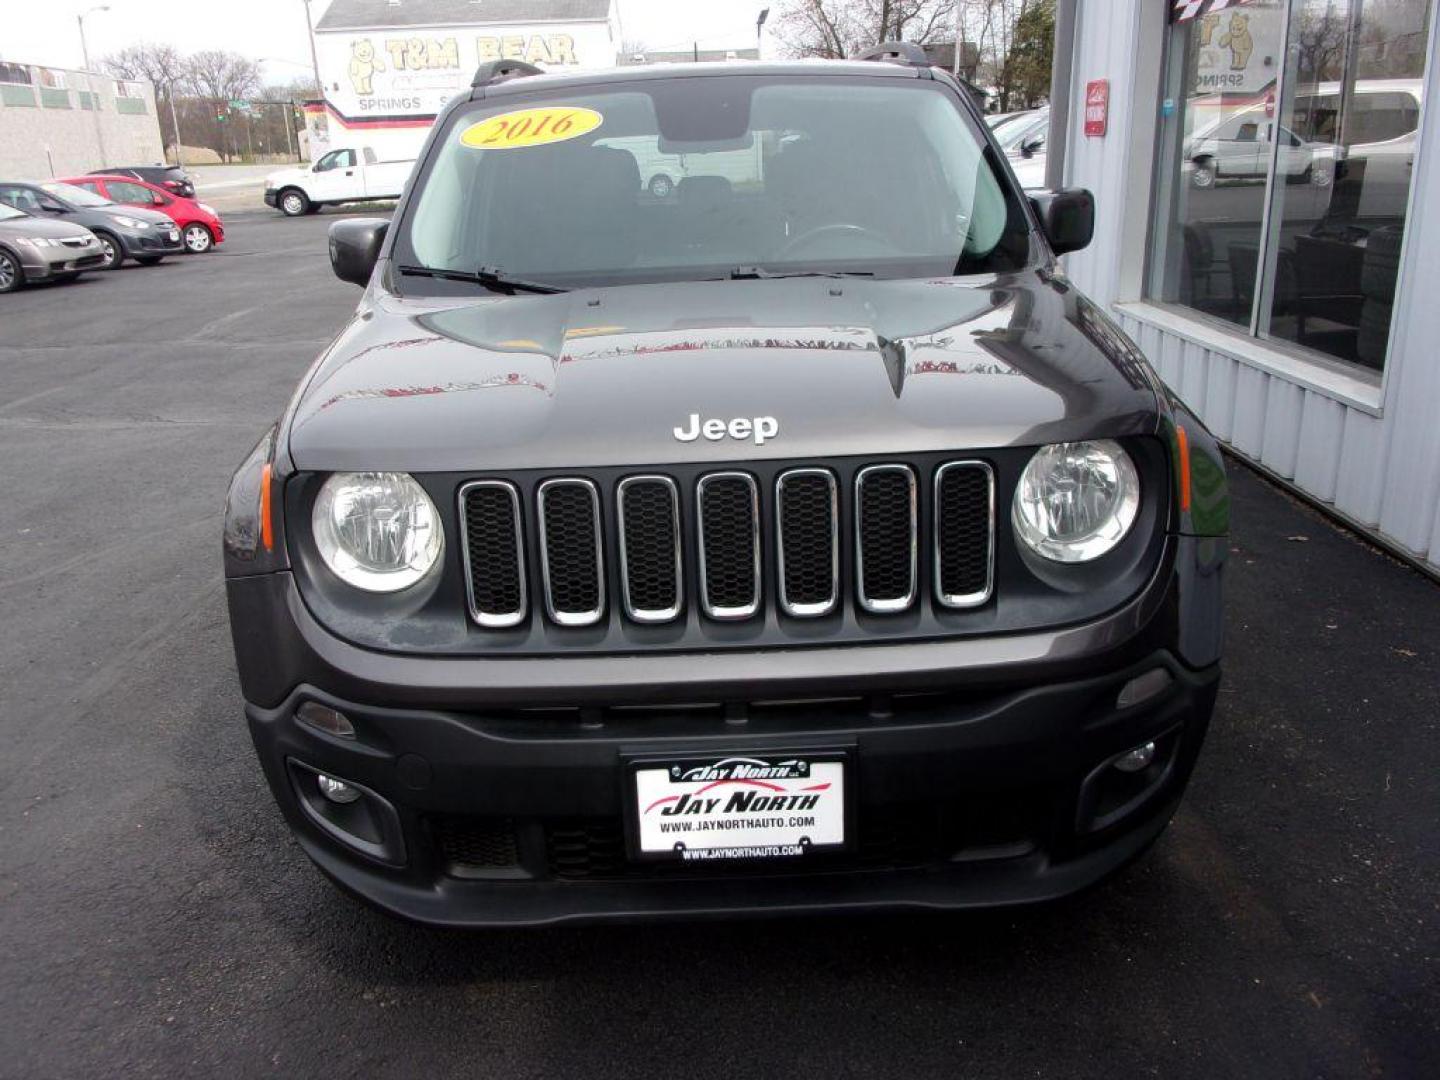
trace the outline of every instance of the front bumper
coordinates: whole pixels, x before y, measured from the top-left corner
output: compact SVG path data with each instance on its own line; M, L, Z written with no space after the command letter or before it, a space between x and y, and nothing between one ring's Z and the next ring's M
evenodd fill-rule
M82 248L48 248L35 249L17 245L25 278L32 283L46 281L57 275L99 268L104 260L97 242Z
M183 253L186 249L183 240L183 235L179 226L172 223L167 226L133 230L127 229L118 230L119 235L126 255L130 257L152 257Z
M229 580L227 587L251 734L272 791L306 852L335 882L393 914L436 925L477 926L843 909L958 908L1035 902L1065 895L1100 880L1144 849L1166 825L1194 766L1214 703L1220 671L1212 653L1197 660L1195 626L1218 613L1219 575L1205 581L1175 570L1195 558L1196 541L1183 537L1143 594L1100 621L1051 633L976 640L727 654L506 661L395 656L356 648L314 622L287 572ZM827 860L716 865L637 864L624 856L629 758L650 754L674 757L839 748L849 754L854 805L850 850ZM383 850L360 851L313 811L315 771L350 781L381 801ZM1158 745L1156 764L1122 790L1115 788L1114 758L1149 740ZM355 739L337 738L296 719L306 701L338 709L355 725ZM1163 688L1121 708L1121 688L1160 668ZM684 702L728 702L696 711Z
M267 188L264 192L263 198L265 203L269 207L274 208L278 208L278 190Z

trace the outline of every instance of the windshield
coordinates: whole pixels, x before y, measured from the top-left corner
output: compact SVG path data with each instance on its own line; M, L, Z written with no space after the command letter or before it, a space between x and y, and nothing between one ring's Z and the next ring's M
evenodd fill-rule
M56 182L47 182L38 185L47 193L77 207L96 207L113 205L111 201L87 190L71 184Z
M459 272L484 269L561 286L809 272L845 272L891 277L947 275L1016 269L1030 257L1028 221L1016 197L988 162L982 137L947 89L932 81L866 78L780 79L750 75L641 80L609 87L487 101L453 115L397 238L396 262ZM442 289L434 280L411 278L405 288Z
M0 203L0 221L6 221L29 217L26 213L16 208L4 203Z

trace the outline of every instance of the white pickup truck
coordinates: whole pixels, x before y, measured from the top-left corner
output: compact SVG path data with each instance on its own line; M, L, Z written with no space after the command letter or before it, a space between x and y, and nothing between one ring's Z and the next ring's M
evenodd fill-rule
M414 165L414 160L379 161L372 147L344 148L330 150L308 168L289 168L272 173L266 176L264 198L266 205L280 209L286 216L299 216L317 211L323 205L398 198Z

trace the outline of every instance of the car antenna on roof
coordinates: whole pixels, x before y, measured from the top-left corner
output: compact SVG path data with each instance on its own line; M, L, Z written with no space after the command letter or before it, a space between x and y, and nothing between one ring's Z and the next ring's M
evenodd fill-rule
M887 41L867 48L859 52L853 59L861 61L880 61L904 64L908 66L927 67L931 66L931 62L920 45L901 41Z
M532 64L512 59L504 59L480 64L472 81L472 88L479 88L508 78L538 75L545 74L542 69Z

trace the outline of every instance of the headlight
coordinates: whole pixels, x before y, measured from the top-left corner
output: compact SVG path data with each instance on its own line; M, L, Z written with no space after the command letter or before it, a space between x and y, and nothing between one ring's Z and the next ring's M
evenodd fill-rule
M368 472L333 474L322 487L312 513L313 534L318 549L329 569L350 585L369 592L395 592L418 582L438 561L443 549L443 530L436 508L419 484L409 474Z
M1137 470L1127 453L1113 440L1052 444L1038 449L1022 473L1013 501L1012 518L1016 534L1025 545L1042 557L1066 564L1093 560L1113 549L1126 535L1137 517L1140 496Z
M135 218L119 215L115 215L113 219L115 223L125 228L138 229L146 228L150 223Z
M62 246L59 241L51 238L28 237L18 237L16 242L39 248Z

